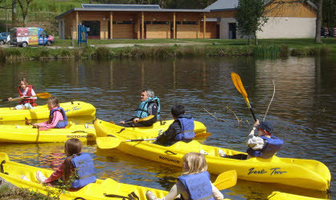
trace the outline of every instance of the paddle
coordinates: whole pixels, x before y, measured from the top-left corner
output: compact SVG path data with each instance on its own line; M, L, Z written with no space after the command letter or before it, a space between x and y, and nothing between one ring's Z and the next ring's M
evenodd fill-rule
M243 96L245 100L247 105L250 110L255 121L257 120L254 113L252 108L248 99L248 96L245 90L240 77L239 75L233 72L231 74L232 81L236 88Z
M218 175L218 176L213 184L217 189L222 190L235 186L237 181L237 174L236 170L230 170L225 172L224 172Z
M142 118L137 121L137 123L144 121L146 121L150 120L156 116L152 115L149 115L149 116ZM133 123L133 121L128 121L123 124ZM110 121L110 123L115 124L113 121Z
M97 145L100 149L112 149L117 147L123 142L132 142L145 141L149 141L156 140L156 138L144 139L139 139L125 140L121 140L115 137L99 137L95 139L97 140L96 141Z
M212 133L207 132L205 133L195 133L195 138L198 139L207 138L212 135L210 134Z
M49 99L47 98L51 97L50 93L46 92L41 92L43 93L37 93L36 95L27 97L23 97L25 98L38 97L44 99ZM16 101L21 100L21 98L12 98L11 101ZM8 101L8 97L7 99L1 99L0 101Z

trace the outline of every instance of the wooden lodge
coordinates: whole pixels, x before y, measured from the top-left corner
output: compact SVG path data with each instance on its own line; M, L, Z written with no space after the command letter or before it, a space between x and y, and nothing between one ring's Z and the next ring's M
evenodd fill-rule
M230 39L243 38L237 30L237 22L234 17L239 0L218 0L204 9L162 9L159 5L119 4L82 4L82 8L75 8L64 13L56 17L59 22L59 39L77 39L78 35L78 24L80 23L90 28L88 35L88 39L153 39L157 38L166 39L177 39L188 38L197 39L201 38L214 39ZM316 7L311 1L303 2L293 2L289 0L274 0L268 2L266 6L268 21L264 26L261 31L257 31L257 38L311 38L315 37L316 22ZM281 3L281 7L274 7Z
M190 38L218 38L219 32L218 21L206 22L206 13L210 11L191 9L161 9L159 5L145 5L123 4L82 4L82 8L75 8L56 17L59 21L59 31L60 39L64 39L77 38L78 24L80 23L91 29L88 35L88 39L147 39L162 38L167 39Z

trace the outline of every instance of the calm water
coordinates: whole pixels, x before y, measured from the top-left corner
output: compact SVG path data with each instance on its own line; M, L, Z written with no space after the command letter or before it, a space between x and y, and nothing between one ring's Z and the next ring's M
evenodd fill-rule
M250 58L161 60L145 60L83 61L77 62L71 61L29 62L0 64L1 98L16 96L19 79L26 76L37 92L48 92L56 96L62 101L79 100L89 102L97 108L97 119L119 121L130 117L140 100L140 89L147 87L152 88L161 99L162 107L162 118L171 120L170 109L173 104L180 103L185 105L188 113L192 113L195 119L204 123L212 134L204 143L245 151L245 136L250 130L253 119L242 97L232 84L230 73L235 72L240 75L258 119L262 119L273 93L273 79L276 87L275 97L267 114L267 119L272 121L277 136L284 139L285 144L278 156L320 160L328 166L334 178L336 174L335 159L336 147L332 144L336 139L336 116L336 58L291 58L284 60L255 60ZM92 154L99 178L111 177L121 182L146 186L168 190L173 185L180 173L180 168L165 165L126 155L118 151L108 151L97 150L96 145L85 145L84 150ZM63 159L63 144L0 144L0 150L8 153L11 160L31 165L54 169ZM242 181L234 187L223 191L225 197L233 199L264 199L274 190L318 197L329 197L323 193L290 187ZM335 182L332 182L331 198L336 198ZM226 121L220 121L209 115L205 110ZM78 123L89 122L93 119L76 119ZM10 103L2 103L1 106L5 107L15 105ZM242 123L238 124L235 115L242 119ZM44 104L46 100L38 100L38 104Z

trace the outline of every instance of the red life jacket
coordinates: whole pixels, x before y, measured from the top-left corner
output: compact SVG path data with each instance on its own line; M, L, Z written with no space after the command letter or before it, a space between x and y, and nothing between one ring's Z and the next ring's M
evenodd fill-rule
M32 106L37 106L36 102L35 104L35 99L27 99L25 98L21 100L20 104L30 103ZM27 96L32 96L32 92L33 86L31 85L27 85L28 89L28 91L26 95ZM21 91L21 87L18 87L18 91L21 98L23 95Z

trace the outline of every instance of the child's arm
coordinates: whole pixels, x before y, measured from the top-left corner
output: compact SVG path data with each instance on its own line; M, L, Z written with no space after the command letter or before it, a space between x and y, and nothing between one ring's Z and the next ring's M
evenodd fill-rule
M51 123L46 125L45 127L48 128L52 128L56 127L57 123L62 120L64 119L62 113L59 111L57 111L53 113L53 119Z
M211 183L212 189L212 194L215 200L220 200L224 199L224 195Z
M51 176L44 181L44 183L49 183L54 181L58 179L63 176L63 167L64 161L61 166L56 170L55 170Z
M31 96L35 96L36 94L34 90L35 89L31 89ZM28 99L37 99L37 97L31 97Z

